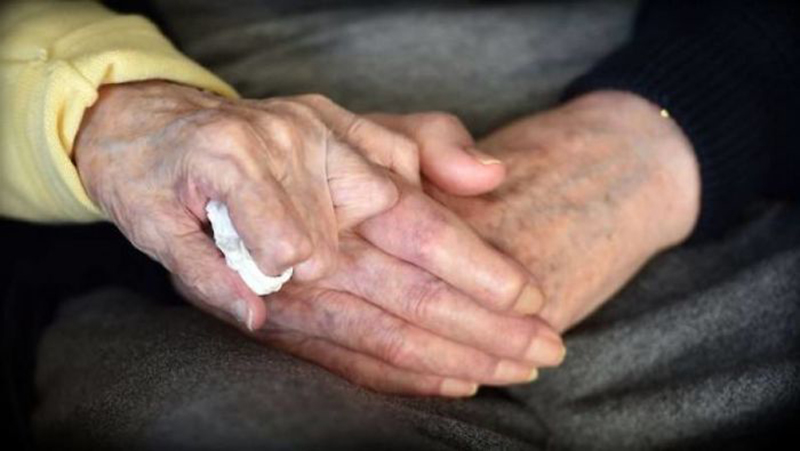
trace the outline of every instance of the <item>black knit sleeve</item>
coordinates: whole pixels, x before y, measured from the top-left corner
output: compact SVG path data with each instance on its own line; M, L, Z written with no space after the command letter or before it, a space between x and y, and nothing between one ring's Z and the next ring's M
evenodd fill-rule
M800 186L800 0L700 0L686 1L654 0L645 3L640 11L633 34L628 42L570 85L565 93L565 100L590 91L609 89L633 92L668 110L684 131L694 147L700 165L702 186L702 207L694 238L713 236L733 222L754 199L768 195L798 198Z

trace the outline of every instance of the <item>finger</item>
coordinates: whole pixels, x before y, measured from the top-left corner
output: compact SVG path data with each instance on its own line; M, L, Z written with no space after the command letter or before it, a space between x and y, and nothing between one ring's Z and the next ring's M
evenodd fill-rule
M227 206L234 226L262 273L271 276L280 275L286 270L302 263L310 258L314 250L313 240L304 222L282 187L268 174L263 174L260 178L241 181L220 192L223 201Z
M321 366L358 385L380 392L399 395L461 397L473 396L479 387L476 383L433 375L416 373L398 368L364 354L355 352L322 339L311 337L295 332L283 332L279 333L260 333L262 339L270 344Z
M450 194L468 196L486 193L496 188L504 180L506 172L505 166L501 161L482 152L477 148L471 135L462 122L454 115L443 113L423 113L404 115L378 114L365 115L372 121L404 134L418 144L421 171L434 185Z
M171 273L171 278L173 287L180 296L195 307L207 314L211 315L221 321L239 329L246 333L253 332L246 324L238 319L239 315L232 312L226 311L211 305L203 300L198 292L184 283L177 275Z
M376 167L346 145L333 141L331 146L328 164L328 183L340 230L348 229L371 217L383 213L395 205L399 196L398 190L395 184L382 168Z
M505 359L499 359L482 352L448 340L428 332L387 313L362 299L335 290L303 290L296 287L286 287L290 289L272 295L266 305L269 317L276 323L293 330L333 342L352 350L370 355L394 366L421 373L430 373L445 377L474 381L480 383L500 385L527 382L536 377L536 369L531 365Z
M254 147L250 160L260 169L253 180L265 195L275 198L278 209L271 205L273 216L286 212L287 216L273 217L274 224L259 223L256 230L267 231L266 226L277 228L270 233L284 233L282 240L289 247L283 250L273 243L264 254L272 253L272 261L279 271L294 266L294 278L303 281L317 280L335 271L339 232L326 178L327 170L328 135L324 125L316 120L311 108L282 100L273 100L263 104L256 102L250 103L259 108L245 109L239 113L250 121L250 133L255 132ZM301 224L300 233L292 234L292 227L296 228Z
M371 161L396 173L409 183L420 186L419 150L416 143L401 134L384 127L360 115L355 114L339 106L325 97L317 95L305 95L296 98L298 102L308 105L315 109L324 121L333 131L338 139L356 148Z
M491 355L527 362L537 366L554 366L560 364L565 354L565 348L559 335L539 318L502 314L485 309L443 281L416 267L388 255L356 238L346 238L341 241L341 249L344 255L342 270L328 280L334 288L352 293L409 322L440 336L483 351Z
M246 286L237 273L228 268L223 257L207 235L198 230L192 233L170 237L168 251L162 262L177 278L180 283L178 287L183 295L193 303L214 311L217 316L224 317L247 330L252 331L262 326L267 315L262 300Z
M189 172L193 178L191 185L197 185L197 189L210 199L221 201L227 206L233 225L262 273L272 276L277 276L289 268L307 259L313 250L310 236L292 202L278 182L273 177L261 153L263 142L252 127L236 122L228 125L218 133L212 142L202 144L208 146L208 151L195 153L189 161ZM205 211L200 210L198 216L205 221Z
M424 269L458 289L487 308L504 311L512 310L524 314L533 314L541 309L544 299L534 279L520 265L487 244L454 214L414 187L397 185L400 190L400 199L395 207L379 216L368 219L358 227L359 233L371 243L387 253Z

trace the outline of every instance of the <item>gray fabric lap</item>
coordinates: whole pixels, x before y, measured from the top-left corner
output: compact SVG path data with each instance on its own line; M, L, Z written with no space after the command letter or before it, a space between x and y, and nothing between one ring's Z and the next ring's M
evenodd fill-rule
M325 445L335 449L374 445L389 438L401 448L426 442L422 440L408 441L401 427L376 406L378 399L315 366L246 339L236 331L189 307L168 306L111 287L71 302L63 307L57 323L50 328L40 350L37 383L45 397L35 416L38 436L48 443L70 443L115 448L165 448L246 449L268 445L277 449L293 449Z
M361 390L310 364L254 343L188 307L169 307L116 290L106 290L68 303L42 343L37 380L43 401L36 414L37 435L53 440L97 443L124 448L175 445L216 449L253 443L268 449L297 449L370 447L379 442L407 449L630 449L674 447L711 440L720 432L745 431L765 412L784 410L786 416L797 410L800 297L800 207L776 207L720 242L697 248L677 249L658 258L608 305L568 335L569 357L561 369L545 371L533 385L482 391L476 399L464 401L388 397Z
M506 390L483 390L475 400L460 401L387 397L361 390L312 365L247 340L188 307L167 307L112 288L69 303L43 339L36 381L41 401L34 420L40 438L66 442L80 438L109 446L239 448L252 443L264 449L311 449L392 444L404 449L634 449L676 446L751 424L759 413L797 404L799 321L800 208L776 205L718 242L674 250L653 261L627 288L567 337L569 355L562 369L542 371L539 382ZM255 11L239 26L233 16L208 12L170 25L179 44L251 97L321 91L356 111L410 111L440 109L460 114L478 134L510 118L553 103L563 85L620 41L629 26L632 7L615 2L544 3L504 7L341 10L282 17Z

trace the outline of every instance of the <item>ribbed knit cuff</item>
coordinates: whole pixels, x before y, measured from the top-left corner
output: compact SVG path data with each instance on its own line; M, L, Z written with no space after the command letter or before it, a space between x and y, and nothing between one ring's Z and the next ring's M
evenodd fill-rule
M762 189L769 165L769 152L762 151L771 140L771 112L765 86L770 83L762 79L759 68L770 67L767 56L737 54L739 34L724 24L710 26L700 33L656 34L644 38L638 37L599 63L594 69L571 84L564 95L565 100L590 91L603 90L620 90L635 93L668 110L692 143L699 162L701 177L701 212L692 238L696 240L717 234L732 223Z

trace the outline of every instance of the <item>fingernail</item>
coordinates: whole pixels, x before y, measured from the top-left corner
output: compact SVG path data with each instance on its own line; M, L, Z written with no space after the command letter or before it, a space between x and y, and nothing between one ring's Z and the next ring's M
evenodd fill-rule
M232 304L231 312L238 322L244 325L248 330L253 331L253 324L252 313L248 306L246 301L242 299L238 299Z
M502 164L502 161L488 155L479 150L475 147L469 147L464 149L482 164L485 165L495 165Z
M538 371L535 367L531 372L527 381L527 382L531 382L535 381L538 377Z
M542 365L555 366L563 362L566 353L566 349L560 336L548 329L543 329L532 342L527 350L524 358L529 361L535 362Z
M537 313L541 308L544 300L539 290L529 284L527 284L520 295L514 308L516 312L527 315Z
M513 361L507 360L501 360L499 363L495 371L494 378L501 383L514 383L527 382L531 380L531 370L530 366L523 365Z
M452 397L469 397L475 395L478 389L478 384L455 379L444 379L441 384L440 391L443 396Z

